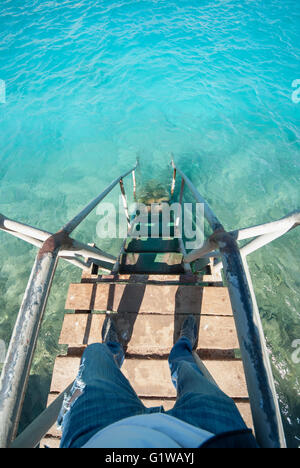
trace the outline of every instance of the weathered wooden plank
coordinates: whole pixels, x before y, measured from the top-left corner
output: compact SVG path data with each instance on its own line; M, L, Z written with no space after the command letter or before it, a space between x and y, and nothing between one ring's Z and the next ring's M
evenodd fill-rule
M210 316L200 315L200 325L198 345L198 349L239 349L239 344L235 324L234 318L231 316Z
M166 396L168 397L175 396L176 392L171 382L167 360L141 360L131 359L126 361L124 368L124 373L131 383L138 395L143 396L156 396L161 397ZM241 361L206 361L204 364L222 390L227 394L233 398L240 398L248 396L244 375L243 366Z
M92 306L92 300L94 287L95 285L91 283L79 283L81 284L74 283L70 283L67 299L65 306L66 309L90 310Z
M252 416L250 402L248 401L244 401L246 402L236 402L236 405L242 417L248 428L252 429L252 430L254 434L254 427L253 420Z
M167 360L141 360L131 359L125 361L122 370L124 374L130 381L137 392L141 391L141 396L149 396L153 397L158 396L174 397L176 395L171 383L169 369ZM80 357L58 357L55 362L50 392L62 392L70 382L76 378L80 363ZM69 383L64 387L65 382Z
M73 382L77 375L79 369L80 363L80 357L57 357L55 361L52 377L52 380L50 388L50 393L60 393L64 391L67 387L69 385Z
M122 345L128 344L127 352L130 354L143 355L151 354L164 355L169 353L174 343L174 339L178 338L182 323L186 316L184 315L153 315L127 314L120 313L113 314L121 340L123 336ZM225 350L238 348L239 346L233 317L225 316L195 316L200 322L199 329L198 349L221 349ZM101 332L105 318L105 314L66 314L64 320L60 337L59 344L67 344L72 347L80 346L102 341Z
M124 363L122 370L124 374L130 381L137 394L143 397L172 397L176 396L175 390L171 383L168 363L166 359L153 360L145 359L127 359ZM241 361L209 361L204 361L205 366L223 391L232 398L247 398L248 394L244 376L243 365ZM55 362L52 382L50 392L62 392L66 387L76 376L79 368L80 358L74 357L58 357Z
M176 397L176 391L171 381L169 366L167 360L159 360L133 359L125 360L122 371L127 378L138 395L142 397Z
M221 315L219 316L225 315L225 316L229 315L233 315L231 305L228 288L224 287L204 287L203 289L202 306L201 313L209 315Z
M153 275L149 274L125 274L103 275L92 275L88 272L83 272L82 277L82 282L96 282L101 283L105 282L112 283L124 282L137 283L152 283L152 282L160 284L160 283L185 284L191 284L202 283L203 281L202 276L200 279L197 275L190 273L186 273L178 275L157 274ZM206 278L207 282L212 280L212 276L207 276Z
M223 392L232 398L248 398L248 392L246 383L245 378L244 370L242 361L238 360L230 360L226 361L219 360L208 360L203 362L212 376Z
M170 399L150 399L142 398L141 400L144 405L146 408L163 406L164 410L167 411L172 410L176 402L176 398Z
M232 315L232 311L227 288L217 287L206 287L191 285L180 286L176 285L121 284L103 284L82 283L78 284L71 284L69 290L65 309L84 310L115 311L120 312L170 314L190 314L221 315Z

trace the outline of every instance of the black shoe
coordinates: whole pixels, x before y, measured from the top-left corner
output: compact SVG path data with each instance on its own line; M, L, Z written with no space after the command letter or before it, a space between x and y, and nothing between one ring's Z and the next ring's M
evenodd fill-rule
M115 342L119 343L120 342L117 331L116 326L112 318L108 316L106 316L102 329L102 342L104 343L111 342Z
M184 337L190 340L193 350L195 346L197 341L198 335L198 330L196 321L193 315L189 315L185 320L183 324L181 329L180 338Z

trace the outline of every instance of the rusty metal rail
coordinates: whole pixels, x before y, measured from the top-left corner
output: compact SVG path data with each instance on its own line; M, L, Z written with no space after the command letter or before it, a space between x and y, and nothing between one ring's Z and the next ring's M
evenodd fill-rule
M59 257L63 258L80 268L86 269L91 261L98 262L104 261L113 265L116 260L113 256L109 255L94 247L88 246L69 237L72 232L111 191L116 185L121 184L123 198L126 196L122 182L128 174L133 174L134 192L136 188L135 181L135 172L138 162L135 167L123 174L115 180L97 197L88 204L83 210L64 226L61 230L54 234L11 220L0 214L0 229L12 235L22 239L39 248L15 325L2 372L0 382L0 447L5 448L10 446L16 435L26 390L32 361L45 309ZM79 260L78 255L89 261Z
M261 226L230 232L226 232L218 219L206 201L200 194L191 181L172 161L173 172L172 187L173 194L175 189L175 178L178 173L181 177L180 201L182 204L183 190L186 185L194 197L196 202L204 204L204 211L205 217L214 232L201 248L186 255L183 262L190 263L199 258L221 256L221 261L214 266L212 273L217 274L223 268L229 290L245 373L257 441L261 447L268 448L286 447L285 438L275 386L259 312L246 259L247 254L265 245L286 232L300 224L300 212L295 213L278 221ZM256 240L251 242L240 250L236 241L255 236L259 236Z
M270 243L300 225L300 211L297 211L276 221L252 227L229 232L230 235L237 241L243 240L255 237L256 238L241 248L240 252L245 257L251 253ZM189 263L203 257L205 254L211 254L218 246L213 235L209 238L207 240L202 248L192 251L185 257L185 261ZM214 266L215 271L219 272L223 267L222 261Z

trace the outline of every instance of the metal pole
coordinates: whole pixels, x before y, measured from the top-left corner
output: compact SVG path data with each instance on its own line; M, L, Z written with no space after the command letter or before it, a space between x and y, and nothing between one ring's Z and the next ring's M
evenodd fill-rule
M111 191L120 181L123 177L124 178L135 170L137 166L135 167L116 179L99 195L94 199L78 214L70 221L64 226L62 230L69 234L88 216L91 212Z
M43 242L47 240L52 234L49 232L38 229L26 224L15 221L5 217L4 215L0 214L0 229L12 233L11 231L25 235Z
M219 245L221 253L231 301L244 367L257 441L264 448L277 448L286 446L283 428L270 364L259 315L255 310L252 296L240 253L235 240L230 234L221 231L215 238Z
M249 255L250 254L268 244L280 237L282 237L287 231L288 230L284 230L273 233L266 234L258 237L241 248L241 253L245 256Z
M19 233L14 231L10 231L5 229L2 229L0 228L3 232L9 233L9 234L26 242L40 249L42 246L43 242L35 238L33 238L24 234Z
M241 240L273 233L278 232L284 231L286 232L294 228L300 224L300 212L296 212L282 218L279 220L247 228L240 229L232 232L231 233L237 240Z
M171 189L171 196L175 195L174 194L176 182L176 169L174 166L173 175Z
M200 249L194 250L185 256L184 261L186 263L190 263L209 254L211 254L217 246L216 243L211 242L211 240L207 239L204 244ZM213 255L212 255L210 256L215 256Z
M43 242L54 235L52 233L40 230L31 226L9 219L2 215L0 215L0 229L9 234L41 249ZM79 255L93 259L114 263L116 259L115 257L102 251L98 248L92 247L70 238L70 242L68 244L68 251L60 251L59 256L64 258L67 261L79 267L78 263L73 261L70 257ZM81 264L80 268L82 268Z
M131 225L130 220L126 195L124 185L122 177L120 180L120 187L123 204L124 209L126 218L127 220L128 230L129 230Z
M57 263L59 250L64 238L64 233L58 233L47 240L38 254L35 261L19 313L17 318L2 372L0 382L0 418L1 422L0 435L0 448L8 447L16 434L32 361L43 316Z
M96 260L103 261L114 264L116 260L116 257L104 252L99 248L90 246L78 241L74 240L70 238L71 243L68 247L63 247L58 256L63 256L68 257L75 256L79 255L85 258L95 259Z
M275 240L281 237L285 234L290 230L295 228L298 224L294 224L293 227L287 228L287 227L283 230L275 232L271 232L260 236L251 241L239 250L244 257L254 252ZM223 267L223 266L222 262L218 262L214 267L217 272L220 272Z
M224 228L206 201L201 195L190 180L180 169L176 167L174 161L172 161L173 168L177 170L177 171L181 176L184 180L186 184L189 188L197 202L204 204L205 216L211 227L213 231L220 230Z
M136 200L136 180L135 169L132 173L133 183L133 195L135 202Z

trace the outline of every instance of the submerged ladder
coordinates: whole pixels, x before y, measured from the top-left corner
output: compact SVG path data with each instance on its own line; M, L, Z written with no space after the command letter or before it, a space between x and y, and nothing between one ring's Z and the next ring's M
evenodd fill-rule
M58 446L60 435L54 425L63 400L64 393L76 376L83 351L88 344L101 341L101 329L106 313L114 314L126 351L126 359L122 369L146 406L163 405L166 410L174 405L176 395L170 379L167 357L173 344L177 339L181 324L187 314L194 314L199 325L198 345L194 355L200 367L206 366L208 378L215 380L222 390L235 400L247 425L253 428L260 447L285 447L285 440L276 392L258 309L246 259L247 255L300 225L300 211L276 221L258 226L226 232L206 201L197 190L191 181L172 161L173 169L171 195L174 195L176 176L181 178L179 204L183 206L183 193L188 189L196 202L203 205L205 218L212 231L202 248L187 254L181 237L177 237L177 219L173 222L167 239L163 231L163 224L158 217L158 238L132 236L132 228L137 222L129 217L123 180L130 174L133 179L133 194L136 195L136 166L120 176L60 230L55 234L0 216L0 229L33 245L39 249L17 319L2 371L0 383L0 447L35 447L39 445ZM74 312L65 314L59 342L67 345L67 353L56 357L47 408L17 437L18 426L36 343L57 263L60 258L82 269L81 283L70 285L65 308ZM129 229L118 259L93 246L72 239L71 234L89 214L118 184L120 188ZM239 249L238 241L251 238L255 238ZM146 218L145 224L152 227Z

